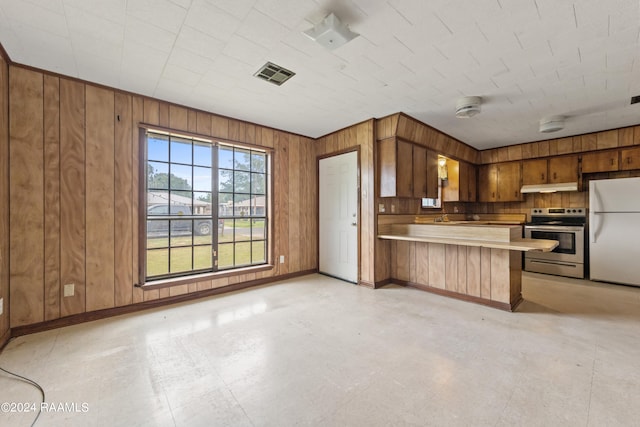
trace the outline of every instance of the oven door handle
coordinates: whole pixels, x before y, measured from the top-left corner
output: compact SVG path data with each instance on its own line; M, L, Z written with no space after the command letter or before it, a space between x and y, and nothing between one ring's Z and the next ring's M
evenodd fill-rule
M530 263L533 264L539 264L556 265L560 265L568 267L577 268L577 264L568 263L557 261L549 261L531 260Z
M541 231L565 232L580 232L584 230L584 226L556 226L534 225L528 225L524 227L526 230Z

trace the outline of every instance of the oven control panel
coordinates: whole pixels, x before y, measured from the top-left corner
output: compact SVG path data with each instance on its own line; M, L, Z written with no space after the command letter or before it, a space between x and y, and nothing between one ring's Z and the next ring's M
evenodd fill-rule
M531 210L531 216L586 216L586 208L535 208Z

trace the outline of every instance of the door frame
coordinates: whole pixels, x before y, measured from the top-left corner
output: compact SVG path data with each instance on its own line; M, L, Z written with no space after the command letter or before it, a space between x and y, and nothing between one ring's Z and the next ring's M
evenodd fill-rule
M357 152L357 168L356 172L357 176L357 229L356 233L357 237L357 270L356 285L359 285L361 280L361 220L362 216L361 207L361 150L359 145L356 146L316 156L316 183L317 205L317 223L316 228L317 232L316 239L317 245L316 249L318 255L316 269L319 273L320 260L320 192L320 169L319 164L321 160L353 152ZM329 276L331 276L325 273L320 273ZM338 278L340 281L345 279Z

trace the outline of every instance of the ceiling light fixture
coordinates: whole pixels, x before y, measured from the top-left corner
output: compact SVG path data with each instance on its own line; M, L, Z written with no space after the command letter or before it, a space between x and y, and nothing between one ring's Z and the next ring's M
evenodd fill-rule
M559 131L564 129L565 123L565 116L551 116L546 118L541 119L539 123L539 132L544 133L550 133Z
M481 108L482 98L477 96L468 96L458 99L456 106L456 114L455 112L457 118L468 118L472 117L481 112Z
M303 32L306 36L315 41L327 49L332 50L337 48L345 44L360 35L351 31L350 30L347 25L342 23L335 14L330 13L319 23L312 28Z

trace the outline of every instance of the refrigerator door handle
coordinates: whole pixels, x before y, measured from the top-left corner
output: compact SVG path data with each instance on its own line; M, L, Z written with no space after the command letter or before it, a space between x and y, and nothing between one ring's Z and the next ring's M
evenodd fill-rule
M594 205L592 211L595 212L602 212L603 210L602 202L601 198L600 193L598 190L597 182L593 182L593 191Z
M600 213L596 212L592 212L591 219L591 225L590 229L591 239L590 237L591 243L597 243L597 239L600 232L602 228L602 224L604 221L604 217Z

